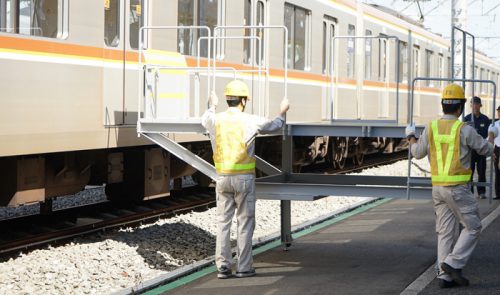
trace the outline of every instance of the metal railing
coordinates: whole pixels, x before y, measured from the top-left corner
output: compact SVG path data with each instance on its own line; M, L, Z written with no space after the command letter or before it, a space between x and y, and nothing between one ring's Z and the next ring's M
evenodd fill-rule
M287 62L288 58L287 44L288 40L288 30L286 26L274 25L268 25L234 26L218 26L214 28L214 38L221 39L221 40L228 39L236 36L225 37L224 32L228 30L232 30L251 29L252 31L256 29L267 30L283 30L284 36L283 46L284 74L283 82L284 92L284 97L288 97L288 66ZM260 39L250 38L252 39L259 40L259 47L260 59L267 52L264 46L264 42L258 37ZM269 73L269 62L265 58L266 62L265 71L263 71L266 75L266 80L268 79ZM213 64L214 64L213 68L215 68L216 62L216 56L214 53ZM253 67L255 67L255 58L252 58ZM217 43L214 41L214 47L217 47ZM259 65L260 67L263 61L259 61ZM212 81L214 88L215 86L215 81ZM237 36L239 38L248 36ZM286 128L283 128L284 133ZM251 48L253 49L253 45ZM285 121L286 123L286 116Z
M146 72L146 68L142 65L142 56L144 52L148 47L144 43L144 39L143 37L146 32L156 30L205 30L209 39L212 35L211 31L208 26L144 26L139 29L139 45L138 52L139 50L138 65L139 73L145 72ZM138 77L138 105L137 109L138 113L138 118L141 119L141 109L142 111L141 102L146 107L146 87L142 84L145 83L145 75L139 74ZM207 50L208 54L208 60L207 67L202 70L209 72L208 69L210 65L210 60L211 44L212 43L208 42ZM182 69L188 71L194 67L176 67L162 66L163 69L178 70ZM198 109L200 104L199 100L199 96L195 96L194 105L195 103L195 113L199 113ZM210 94L210 76L207 79L207 98ZM199 53L199 48L197 48L197 49Z

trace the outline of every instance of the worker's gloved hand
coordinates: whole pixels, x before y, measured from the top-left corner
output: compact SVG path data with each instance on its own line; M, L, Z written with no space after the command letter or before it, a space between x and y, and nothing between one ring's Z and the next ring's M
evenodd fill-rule
M280 113L283 115L288 111L290 107L289 104L289 100L287 98L283 98L282 102L281 100L280 109Z
M488 129L488 133L491 134L495 137L498 135L498 128L496 127L492 124L491 124Z
M416 138L415 133L416 135L416 129L415 124L411 123L413 124L410 124L406 127L405 132L406 136L408 139L412 137Z
M209 98L209 102L210 106L215 106L215 108L218 104L218 98L215 92L216 91L212 91Z

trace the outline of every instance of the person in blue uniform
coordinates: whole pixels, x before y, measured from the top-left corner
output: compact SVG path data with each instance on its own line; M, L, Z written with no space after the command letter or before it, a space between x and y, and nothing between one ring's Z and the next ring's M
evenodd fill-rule
M494 164L495 174L495 194L493 198L494 199L500 199L500 146L500 135L497 135L494 140L495 147L494 148L495 159L494 160L495 166ZM497 118L493 124L497 129L500 128L500 106L498 106L496 110L497 112Z
M474 96L471 101L472 107L472 113L464 117L464 122L471 122L470 124L477 132L481 136L486 139L488 135L488 128L491 124L491 120L485 115L481 113L481 98ZM486 157L478 154L474 151L472 151L471 158L471 170L472 168L471 182L473 179L474 172L477 166L478 182L486 182ZM476 187L478 198L482 199L486 199L485 192L485 187L480 187ZM471 186L472 193L474 193L474 186Z

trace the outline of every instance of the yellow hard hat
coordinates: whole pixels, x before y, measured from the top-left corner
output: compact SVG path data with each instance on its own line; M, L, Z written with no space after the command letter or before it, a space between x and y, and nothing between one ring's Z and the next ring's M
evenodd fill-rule
M452 83L453 84L449 84L443 89L442 96L442 100L466 100L463 88L460 86L456 84Z
M240 80L233 80L227 84L225 88L224 93L225 96L242 97L248 97L249 95L249 90L247 84Z

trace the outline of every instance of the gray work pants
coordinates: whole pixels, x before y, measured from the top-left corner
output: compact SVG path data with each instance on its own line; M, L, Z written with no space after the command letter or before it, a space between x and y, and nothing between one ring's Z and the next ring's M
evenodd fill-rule
M437 277L451 282L451 277L443 272L440 268L441 263L445 262L454 268L461 269L465 266L473 251L477 244L480 232L482 227L479 212L478 204L470 190L470 185L446 186L433 186L432 193L436 218L436 230L438 238L437 256L439 272ZM463 229L459 232L459 224L462 224Z
M216 183L217 211L217 218L218 226L216 244L216 263L218 270L223 266L230 268L232 263L232 256L230 240L230 233L231 225L235 210L237 218L237 238L238 256L237 271L242 272L251 271L253 262L252 251L252 239L255 226L255 203L256 199L255 192L255 176L252 174L243 174L241 175L235 175L219 176Z

